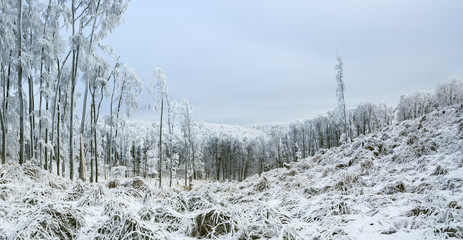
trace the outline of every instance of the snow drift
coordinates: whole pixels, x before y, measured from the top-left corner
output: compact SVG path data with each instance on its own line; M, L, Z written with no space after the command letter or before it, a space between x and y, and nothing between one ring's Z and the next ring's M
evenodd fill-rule
M0 169L0 239L174 239L185 238L243 239L422 239L463 238L463 105L438 110L421 117L390 126L377 133L357 138L351 143L335 148L320 151L313 157L285 165L287 168L277 169L251 177L242 182L213 182L197 186L191 191L176 189L159 189L140 178L130 179L115 179L104 183L93 183L73 182L50 174L31 164L18 165L4 164Z

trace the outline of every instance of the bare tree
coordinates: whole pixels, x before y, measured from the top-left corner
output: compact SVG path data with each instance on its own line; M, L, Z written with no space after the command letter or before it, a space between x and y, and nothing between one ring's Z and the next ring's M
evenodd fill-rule
M25 140L24 123L25 125L24 118L24 101L22 87L22 61L21 57L22 51L22 0L18 0L18 32L17 30L18 38L18 96L19 100L20 122L20 134L19 143L20 141L19 163L22 164L25 162L25 153L24 155L25 147Z
M338 103L338 107L341 112L341 116L343 124L343 133L346 141L349 137L348 138L347 120L345 102L345 98L344 94L345 88L343 77L343 62L341 57L338 52L337 57L338 64L334 66L337 71L336 79L337 81L337 88L336 92Z
M157 98L156 102L155 107L160 109L160 120L159 141L159 153L158 172L159 188L161 188L162 180L162 166L163 158L162 141L162 137L163 115L163 110L164 100L168 99L167 94L167 86L166 77L161 68L155 67L155 72L154 74L157 80L156 86L157 90Z

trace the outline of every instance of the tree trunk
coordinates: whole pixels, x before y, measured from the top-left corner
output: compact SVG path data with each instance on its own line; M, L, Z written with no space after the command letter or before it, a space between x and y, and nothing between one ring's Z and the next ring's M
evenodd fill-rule
M91 148L90 163L90 181L92 184L94 177L94 161L95 153L93 143L94 142L93 139L90 143ZM92 95L92 100L91 109L90 123L92 127L91 128L91 133L93 133L93 132L94 126L93 128L94 121L93 113L94 115L94 95Z
M45 162L44 169L47 170L49 169L48 162L48 123L45 129ZM46 110L48 113L49 108L48 95L46 98ZM50 160L50 168L52 165L52 161ZM48 82L47 84L47 89L48 87ZM51 172L51 168L50 169L50 173Z
M18 22L18 33L17 31L18 37L18 91L20 118L20 136L19 141L20 145L19 158L19 162L21 165L25 162L25 158L24 154L25 146L24 117L24 101L22 87L22 61L21 57L22 53L22 46L21 42L22 38L22 0L17 0L19 1Z
M59 169L60 165L60 116L60 107L58 104L57 121L57 144L55 153L57 168L57 174L59 177L60 173ZM61 90L60 87L58 92L61 97ZM57 103L60 104L60 103L61 102ZM64 172L65 171L61 172L64 173ZM64 166L63 167L64 169Z
M29 96L29 114L30 134L30 149L29 147L30 154L30 158L34 158L34 134L34 128L35 126L34 121L34 117L33 113L34 109L34 96L33 85L33 81L32 77L30 77L28 78Z
M173 186L172 185L172 179L173 175L172 170L173 159L171 156L170 161L170 166L169 181L169 187Z
M94 114L93 112L94 120L94 126L93 131L94 137L94 141L95 147L94 145L95 157L95 182L98 182L98 151L97 132L97 124L99 117L99 113L101 105L103 98L103 87L101 90L102 92L100 101L98 105L98 109L97 111L94 106L94 110Z
M184 159L184 167L185 169L184 174L185 182L185 186L188 186L188 167L189 151L189 147L187 145L186 138L185 136L185 140L184 142L185 146Z
M72 51L72 62L71 85L71 90L70 123L70 129L69 144L70 152L69 150L70 172L70 179L73 180L74 178L74 138L73 140L74 134L74 130L73 126L74 122L74 97L78 67L78 62L79 52L80 46L78 45L74 50L74 46L72 46L73 50ZM76 19L75 12L76 14L75 4L75 0L72 0L71 6L72 20L72 36L75 36L75 25Z
M82 134L80 135L81 141L80 140L81 144L80 146L81 150L80 149L81 154L80 158L81 160L79 168L80 168L80 175L81 173L80 179L83 181L85 181L86 177L86 166L84 153L83 148L84 148L83 143L83 136Z
M109 154L108 158L109 171L111 171L111 163L113 159L112 157L113 149L113 140L112 142L113 134L113 102L116 85L116 76L114 75L113 91L112 92L110 104L110 135L108 138L108 144Z
M73 180L74 178L74 158L73 154L74 146L73 132L74 132L73 126L74 122L74 102L75 82L76 82L74 72L76 71L75 68L76 59L75 61L76 54L74 49L73 51L72 76L71 96L70 109L70 117L69 132L70 130L69 139L69 151L70 171L70 179Z
M2 164L4 164L6 163L5 144L6 141L5 140L6 134L4 121L4 117L2 113L2 111L0 108L0 117L2 133L2 152L1 156L2 160Z
M159 162L158 167L159 173L158 171L159 179L159 188L163 187L162 186L161 184L162 182L162 178L161 174L162 170L161 166L162 164L162 159L163 155L162 150L162 132L163 114L163 99L161 99L161 108L160 123L160 127L159 144Z
M118 132L118 126L117 128L118 123L118 119L121 106L122 102L122 94L125 86L125 82L124 82L121 88L121 94L118 100L118 105L116 115L116 121L115 134L114 138L117 138ZM115 75L114 78L114 82L113 91L111 99L110 109L111 121L111 136L110 141L112 142L112 135L113 129L112 131L113 123L112 110L114 91L115 93L116 79L117 79ZM114 164L116 164L117 160L117 152L116 150L116 155L114 160ZM112 155L112 151L114 146L111 145L110 149L111 151L110 155ZM117 144L116 142L115 146Z
M215 161L216 165L215 163L216 171L216 179L219 180L220 178L220 164L218 154L218 140L216 140L215 147Z
M42 138L42 108L43 90L42 92L43 84L43 61L41 62L40 73L40 80L39 93L40 97L39 104L39 140L43 139ZM39 156L40 164L41 166L43 161L42 154L42 146L40 146L44 143L41 143L39 147L39 152L38 150Z
M147 174L147 149L148 151L147 146L145 146L144 153L144 171L143 175L146 180Z
M87 99L89 88L89 81L88 76L86 79L83 103L82 117L81 122L80 134L83 135L84 133L85 125L86 111L87 103ZM96 25L96 21L100 4L100 0L98 0L97 6L95 11L95 15L93 19L93 25L90 37L89 48L89 54L91 54L93 41L93 38ZM80 164L83 165L84 148L82 147L84 146L83 142L81 142ZM82 168L79 172L80 174L80 178L84 177L83 177L84 173L82 173ZM80 140L83 141L83 138Z
M5 81L4 86L3 98L4 100L2 108L3 108L2 127L2 164L6 164L6 143L8 131L7 118L8 105L10 84L9 82L11 70L11 62L9 62L8 65L7 77L3 80ZM10 58L11 60L11 55L12 51L10 51Z

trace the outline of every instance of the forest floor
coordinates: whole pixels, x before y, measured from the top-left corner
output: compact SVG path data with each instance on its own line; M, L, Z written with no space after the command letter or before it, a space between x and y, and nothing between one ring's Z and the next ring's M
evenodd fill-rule
M187 191L180 188L157 188L153 183L140 178L115 180L98 183L73 182L50 174L30 164L8 164L0 166L0 239L191 239L200 238L223 239L443 239L451 238L463 239L463 105L438 110L422 117L390 126L377 133L357 138L352 142L337 148L319 151L315 156L289 164L287 168L277 169L250 177L242 182L204 182Z

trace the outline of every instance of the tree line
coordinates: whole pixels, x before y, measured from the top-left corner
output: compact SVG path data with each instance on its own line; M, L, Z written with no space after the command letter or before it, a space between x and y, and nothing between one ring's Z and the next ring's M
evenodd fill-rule
M284 124L258 125L252 126L236 126L205 123L192 119L192 107L186 99L182 103L168 102L168 130L161 133L165 141L161 143L155 136L161 135L159 123L136 121L127 121L123 129L126 146L120 146L122 159L126 159L126 163L120 164L127 167L127 176L147 176L164 172L172 185L172 179L183 179L185 185L189 185L191 180L198 179L235 180L240 181L254 174L260 174L271 169L284 167L286 163L306 158L326 149L339 146L360 136L376 132L388 126L410 118L419 117L431 111L447 106L463 102L463 80L457 77L453 77L446 81L439 83L435 91L426 92L427 98L420 98L421 94L414 93L402 96L399 104L395 108L383 104L363 103L352 109L346 109L344 118L344 107L338 107L312 119ZM145 169L142 175L138 169L141 165ZM404 112L408 114L408 118L403 117ZM139 129L146 129L142 135ZM164 152L159 151L161 144ZM160 155L164 160L160 162Z

